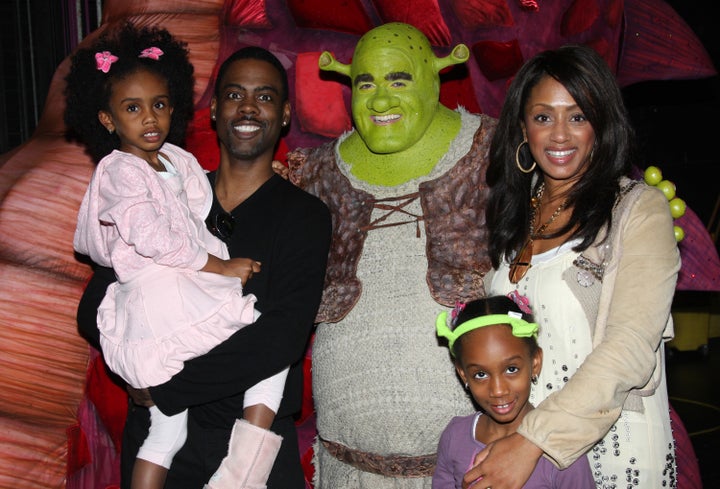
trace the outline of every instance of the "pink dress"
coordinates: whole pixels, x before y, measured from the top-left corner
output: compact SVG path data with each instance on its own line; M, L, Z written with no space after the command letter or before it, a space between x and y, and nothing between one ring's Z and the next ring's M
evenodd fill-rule
M97 264L113 268L119 280L110 286L98 311L98 325L102 350L109 367L137 389L164 383L183 368L183 361L202 355L226 339L239 329L255 320L254 295L243 296L241 279L198 271L206 265L209 253L227 260L228 253L224 243L209 233L204 222L212 203L212 191L202 168L192 154L166 142L161 151L172 164L169 175L161 175L140 158L117 150L100 160L81 204L74 240L75 250L90 257Z

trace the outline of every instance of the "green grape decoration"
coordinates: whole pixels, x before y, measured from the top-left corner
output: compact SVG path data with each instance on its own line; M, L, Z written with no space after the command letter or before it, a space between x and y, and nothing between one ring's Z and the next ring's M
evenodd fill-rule
M678 219L684 215L686 211L686 204L684 200L676 196L676 187L674 183L668 180L663 179L661 170L655 166L648 166L644 173L644 181L649 185L654 186L661 190L668 200L671 214L674 219ZM685 236L683 228L676 224L674 227L674 233L676 241L679 242L683 240Z

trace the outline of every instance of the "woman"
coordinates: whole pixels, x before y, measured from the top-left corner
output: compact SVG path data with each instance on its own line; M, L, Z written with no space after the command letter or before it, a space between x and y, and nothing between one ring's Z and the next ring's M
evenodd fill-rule
M487 180L491 189L486 217L490 233L490 253L494 270L486 278L487 295L516 293L528 299L542 332L538 342L545 352L542 374L530 397L537 408L527 415L516 433L497 442L477 458L482 461L465 476L466 485L482 477L476 487L521 488L542 454L548 457L562 469L587 452L597 487L675 487L675 465L661 343L671 335L670 308L680 263L667 202L661 191L626 178L633 163L633 134L616 80L601 57L588 47L568 46L538 54L523 66L511 84L492 145Z

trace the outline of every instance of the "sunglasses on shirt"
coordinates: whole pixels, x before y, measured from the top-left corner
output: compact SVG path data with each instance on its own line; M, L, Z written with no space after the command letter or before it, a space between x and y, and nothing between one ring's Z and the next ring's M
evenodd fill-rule
M208 229L213 235L226 242L232 237L235 226L235 221L233 215L224 211L220 211L208 216L205 222Z

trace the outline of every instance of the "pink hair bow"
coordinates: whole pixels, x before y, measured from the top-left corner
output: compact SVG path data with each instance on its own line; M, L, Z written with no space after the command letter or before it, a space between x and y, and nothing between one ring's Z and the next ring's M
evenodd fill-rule
M141 58L149 58L155 60L159 60L160 56L164 54L162 50L154 46L147 48L142 51L139 56Z
M456 301L454 309L451 312L451 323L454 325L459 315L464 309L466 307L466 303Z
M95 54L96 66L97 70L101 71L104 73L108 73L110 69L112 64L120 59L107 50L102 52L96 52Z
M529 298L520 294L518 290L515 290L507 294L507 297L513 300L522 312L528 314L533 314L529 304Z

